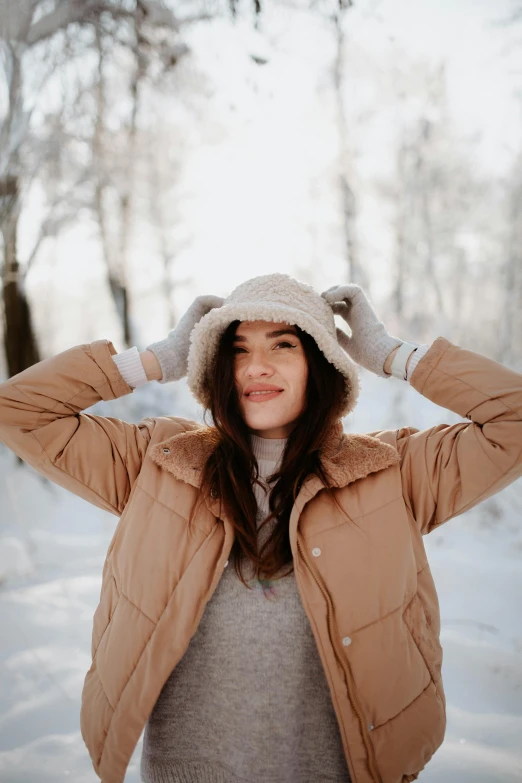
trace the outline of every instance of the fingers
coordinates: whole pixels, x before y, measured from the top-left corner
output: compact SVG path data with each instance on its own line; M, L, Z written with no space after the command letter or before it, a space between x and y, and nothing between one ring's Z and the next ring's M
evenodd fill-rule
M195 298L197 299L194 301L197 302L199 307L206 312L210 311L212 309L221 307L225 301L224 298L213 295L202 295Z
M332 310L334 314L340 315L346 319L352 307L347 303L343 301L344 302L337 302L331 305Z
M335 290L341 286L335 285L333 286L330 287L330 288L323 292L321 294L322 297L326 298L326 295L331 293Z
M348 300L349 301L353 300L356 296L362 292L362 288L357 284L347 284L343 285L332 286L320 295L329 303L332 304L336 302L344 301Z

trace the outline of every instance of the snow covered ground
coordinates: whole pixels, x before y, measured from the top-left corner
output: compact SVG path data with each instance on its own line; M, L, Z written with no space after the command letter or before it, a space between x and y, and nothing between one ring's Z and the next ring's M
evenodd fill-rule
M0 780L4 783L53 783L68 779L78 783L98 782L79 730L80 699L84 676L90 665L91 620L98 601L104 557L118 519L44 480L33 469L21 464L0 443L0 628ZM445 742L419 777L426 783L513 783L522 779L522 484L520 480L475 509L451 521L424 540L440 599L444 653L443 674L447 697L448 726ZM410 385L373 376L361 370L362 392L357 408L345 423L347 432L366 432L408 424L420 428L461 419L423 398ZM165 388L152 383L119 400L96 405L88 411L136 421L142 416L170 412L200 420L200 412L182 383ZM140 738L125 778L128 783L139 782Z

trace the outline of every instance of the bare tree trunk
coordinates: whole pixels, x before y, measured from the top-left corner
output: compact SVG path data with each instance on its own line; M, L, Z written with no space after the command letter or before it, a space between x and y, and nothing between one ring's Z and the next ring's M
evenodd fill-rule
M98 57L98 74L95 92L96 102L96 111L92 150L94 168L95 202L95 209L99 227L103 255L107 270L111 269L111 253L108 229L104 206L105 175L104 146L105 111L105 83L103 42L101 34L99 19L95 24L96 42L96 49Z
M463 300L466 295L465 289L467 284L468 276L468 260L466 251L463 247L454 246L452 250L452 256L454 259L450 291L447 293L452 295L453 303L451 308L452 320L452 332L454 341L461 345L467 343L467 338L465 334L465 314L462 305Z
M520 342L520 310L522 303L522 255L520 244L522 232L520 228L520 211L522 203L522 185L518 184L513 189L509 197L508 234L508 241L506 251L506 259L503 267L504 289L504 305L502 310L500 339L501 345L501 360L509 364L520 358L520 346L517 342L517 337Z
M396 275L392 291L393 309L400 322L404 317L404 293L406 258L406 245L405 228L403 216L400 215L396 224L396 264L395 262Z
M3 307L4 347L6 358L8 375L10 378L41 360L33 327L30 306L23 285L23 280L17 257L17 236L18 215L16 210L3 221L2 230L4 249L3 272Z
M431 185L428 168L424 156L424 146L430 142L431 126L429 120L421 119L422 127L420 137L420 143L418 148L417 169L419 177L420 193L420 211L422 226L422 233L425 245L425 260L426 282L430 283L434 292L438 314L443 317L446 309L435 266L435 260L432 213L430 197Z
M5 173L0 180L0 229L3 240L3 262L2 266L3 300L3 334L8 376L12 377L40 360L38 348L32 324L30 306L25 293L23 275L19 266L17 247L17 234L20 209L20 188L18 142L12 137L20 123L20 117L23 110L21 82L22 76L19 53L12 47L6 47L5 55L10 58L9 108L1 136L3 144L7 144L14 149Z
M135 180L138 119L140 107L141 87L146 71L146 64L142 49L144 43L141 31L142 21L148 12L146 6L138 0L133 18L135 39L134 44L135 67L130 87L132 106L128 134L127 157L128 164L124 176L122 188L120 194L120 227L118 247L118 263L116 272L109 276L111 291L123 328L125 345L130 346L134 341L131 325L130 312L130 294L128 282L128 270L129 260L128 253L132 227L131 223Z
M104 45L99 19L95 24L96 35L96 46L98 57L98 78L96 88L96 119L93 138L93 156L95 167L95 209L98 221L103 255L107 272L107 280L109 288L123 331L123 340L126 347L131 346L131 333L129 315L128 293L124 278L122 266L122 252L113 252L104 201L106 169L104 138L106 124L105 61ZM123 209L124 216L121 220L126 221L125 209ZM123 227L120 236L120 243L124 232Z
M155 228L161 257L163 274L161 290L166 306L168 317L167 328L168 332L175 327L177 321L173 303L173 296L174 286L172 282L171 273L174 260L174 255L170 249L167 237L167 230L161 200L162 191L161 180L161 172L159 171L157 154L153 144L148 144L149 193L150 219Z
M349 136L349 131L343 97L343 57L344 39L343 22L344 12L352 5L351 0L339 3L339 11L333 15L333 19L336 37L336 54L333 71L340 150L339 171L339 186L341 195L345 253L347 265L347 281L356 283L367 289L370 281L360 263L357 242L357 203L355 194L348 175L351 162L351 157L347 140Z
M132 107L129 127L128 144L128 165L127 174L120 198L121 217L120 224L119 251L119 265L118 276L110 282L112 291L124 329L124 340L127 345L131 345L132 336L131 332L129 292L127 279L129 242L132 231L131 223L134 188L134 177L136 165L136 152L137 122L140 105L140 89L145 71L145 64L141 51L141 25L142 17L145 12L138 1L134 18L135 40L135 68L131 84Z
M402 322L404 317L404 289L406 276L407 256L407 212L406 208L407 192L407 151L403 145L398 152L398 175L399 193L396 198L395 234L396 238L395 247L395 280L393 284L392 295L393 309L399 321Z

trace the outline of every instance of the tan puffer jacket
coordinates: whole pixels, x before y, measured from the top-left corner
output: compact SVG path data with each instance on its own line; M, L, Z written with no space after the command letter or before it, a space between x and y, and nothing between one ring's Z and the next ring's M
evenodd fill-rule
M403 783L414 780L443 741L446 726L444 689L442 684L439 603L421 537L495 493L522 475L522 376L485 357L438 337L412 373L411 385L430 400L470 420L420 431L411 427L359 435L343 434L341 420L332 428L321 457L333 479L343 516L314 476L305 481L290 517L290 535L297 584L327 677L353 783ZM101 400L111 400L132 392L113 362L114 346L107 339L67 349L0 384L0 440L43 475L92 503L121 517L106 557L99 605L93 618L92 665L85 678L81 710L81 730L96 771L104 783L121 783L134 749L166 679L182 657L227 563L234 536L229 520L218 518L219 498L211 499L200 510L192 536L185 524L197 496L201 471L211 447L205 428L191 421L169 416L145 419L137 425L81 412Z

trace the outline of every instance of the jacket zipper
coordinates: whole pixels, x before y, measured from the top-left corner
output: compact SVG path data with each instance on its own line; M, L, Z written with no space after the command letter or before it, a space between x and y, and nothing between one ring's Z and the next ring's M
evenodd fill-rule
M327 616L328 627L330 638L334 652L345 674L348 688L349 697L361 725L363 740L367 750L370 768L373 779L378 783L382 783L380 775L377 769L375 756L373 747L366 728L365 720L355 695L355 685L350 670L345 665L344 656L344 652L340 653L337 645L339 635L336 631L335 621L334 623L331 601L329 594L320 577L315 571L305 552L301 542L301 536L297 532L297 545L303 561L308 568L314 580L323 594L327 603Z

